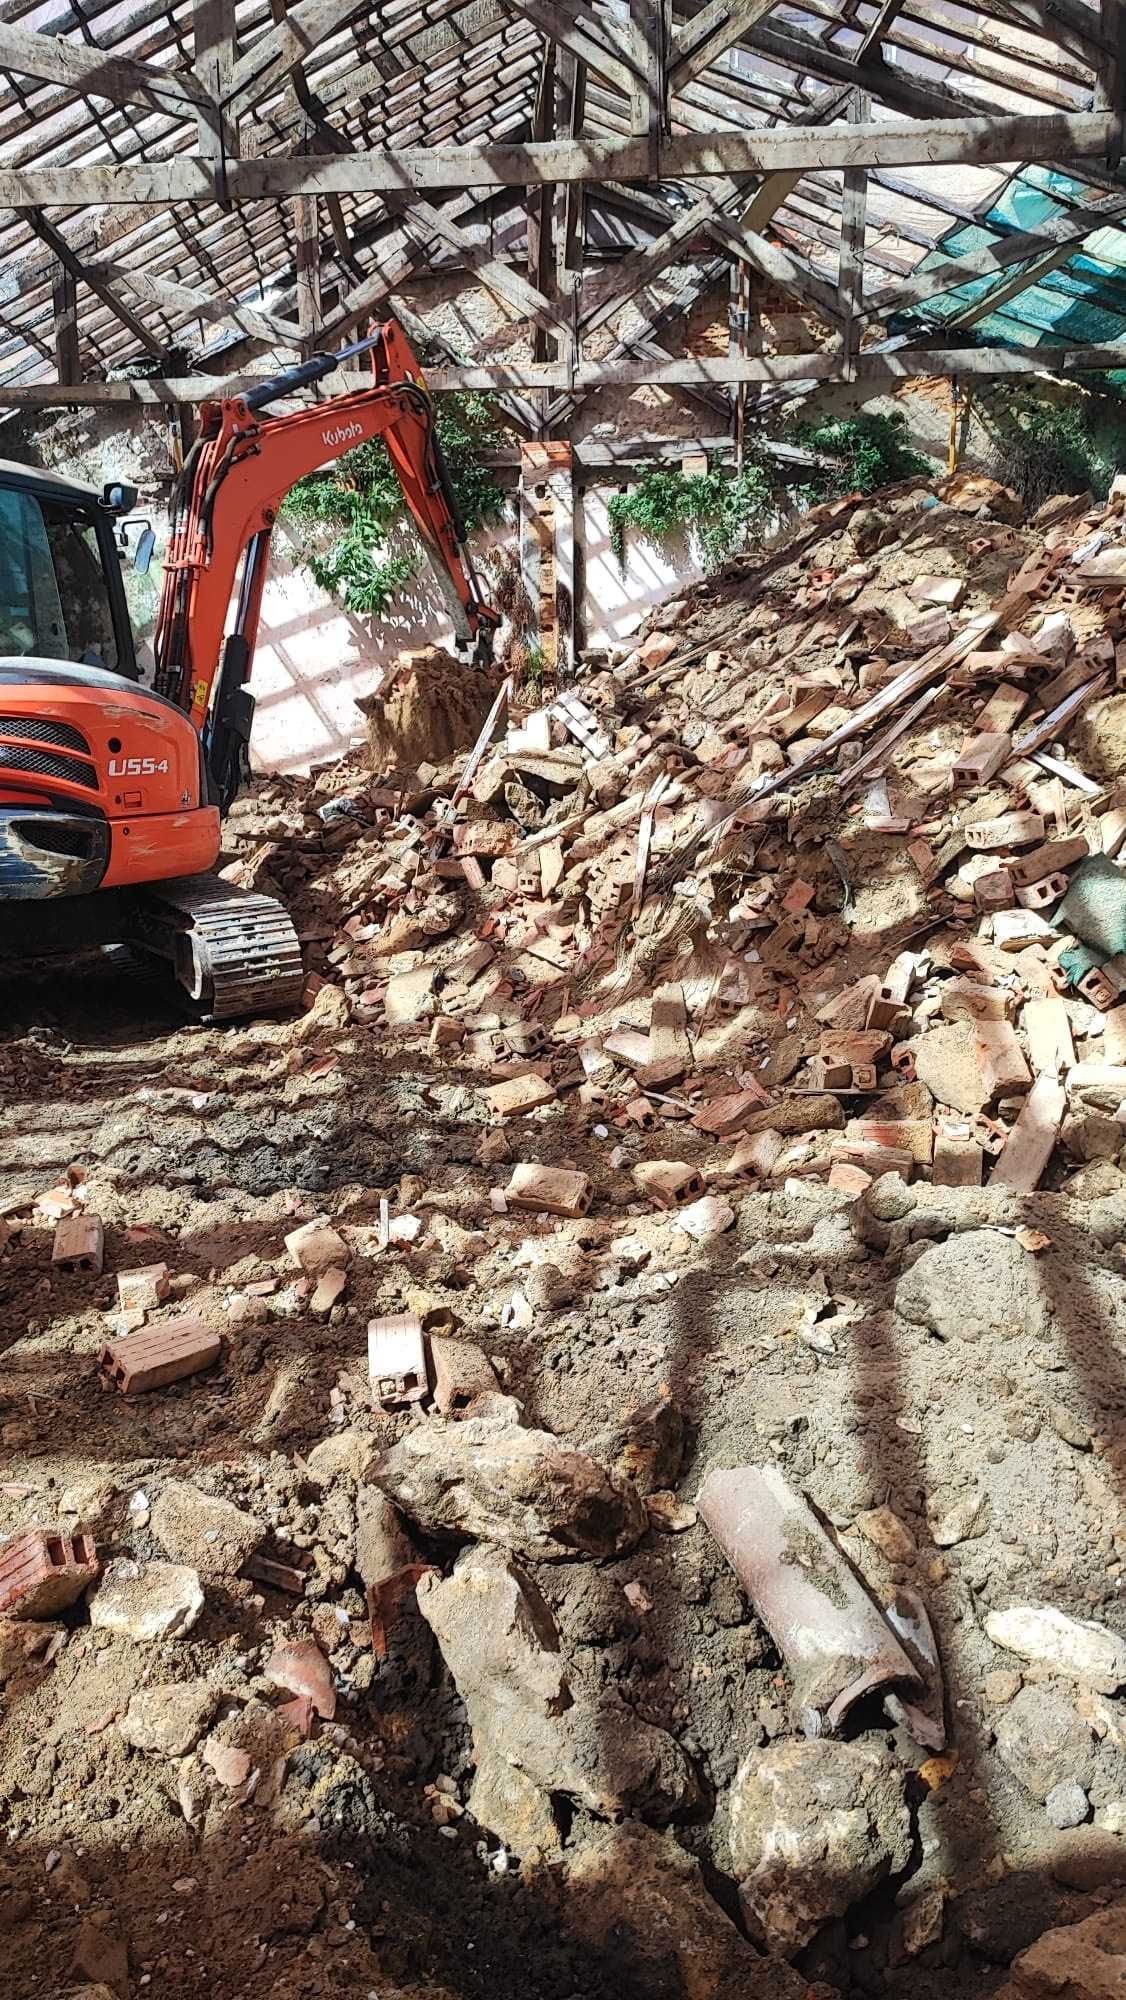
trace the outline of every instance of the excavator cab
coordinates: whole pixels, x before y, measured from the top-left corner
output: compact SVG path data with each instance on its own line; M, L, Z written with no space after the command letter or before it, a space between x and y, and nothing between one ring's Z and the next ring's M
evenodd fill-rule
M133 640L114 537L114 517L135 505L136 495L131 488L105 489L100 497L94 490L57 476L0 460L0 662L16 658L64 660L136 678Z

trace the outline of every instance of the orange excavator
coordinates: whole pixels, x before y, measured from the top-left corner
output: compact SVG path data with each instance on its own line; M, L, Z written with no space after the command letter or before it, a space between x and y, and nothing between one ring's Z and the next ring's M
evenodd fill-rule
M209 873L219 857L221 820L246 776L255 700L248 691L273 528L283 499L298 480L367 440L382 437L453 618L456 642L486 665L499 618L481 594L441 451L422 371L400 326L392 320L337 354L320 353L247 391L201 404L196 438L177 483L155 636L153 688L140 684L122 576L119 522L135 509L137 494L125 485L95 490L31 468L0 462L0 958L24 959L125 941L166 958L202 1017L218 1019L287 1008L304 983L298 940L287 911L273 898L244 891ZM371 354L372 386L275 416L266 409L363 352Z

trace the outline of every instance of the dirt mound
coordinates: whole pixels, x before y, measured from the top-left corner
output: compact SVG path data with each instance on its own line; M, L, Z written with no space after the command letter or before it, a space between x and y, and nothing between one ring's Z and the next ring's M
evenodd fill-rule
M411 770L422 764L442 764L457 751L472 747L496 695L496 677L466 664L439 647L401 654L388 686L356 700L366 719L368 751L372 769L378 774L393 770Z

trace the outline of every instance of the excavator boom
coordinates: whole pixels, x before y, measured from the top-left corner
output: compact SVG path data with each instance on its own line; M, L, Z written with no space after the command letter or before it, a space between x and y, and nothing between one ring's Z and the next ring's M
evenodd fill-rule
M201 406L199 435L181 475L155 638L156 690L189 713L205 744L206 759L222 808L229 806L244 773L254 708L248 689L273 529L284 498L301 478L373 438L384 440L408 507L449 607L457 639L483 662L489 658L498 615L485 601L473 566L436 434L433 407L416 358L398 323L389 321L342 355L318 355L245 393ZM373 387L281 415L265 415L265 406L332 372L345 359L366 348L372 355ZM225 629L241 565L237 606L232 630Z

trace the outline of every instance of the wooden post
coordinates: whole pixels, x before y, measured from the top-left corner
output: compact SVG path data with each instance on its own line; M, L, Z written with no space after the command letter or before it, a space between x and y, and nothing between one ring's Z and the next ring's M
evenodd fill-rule
M195 0L193 15L194 56L196 72L213 99L197 108L198 152L215 172L217 198L227 207L227 164L239 157L238 117L222 104L234 70L238 49L234 0Z
M556 671L558 679L572 674L575 665L577 607L576 596L575 509L571 444L553 443L550 448L553 453L548 488L552 504L556 649Z
M530 284L550 299L555 296L555 264L552 235L555 189L551 184L541 183L529 188L527 195L527 276ZM533 139L544 140L554 136L556 105L556 51L553 43L545 44L542 67L533 116ZM532 329L532 355L537 362L546 360L551 356L546 328L535 324Z
M76 283L72 271L60 261L57 266L53 284L53 306L56 366L60 383L76 383L80 378L80 357L79 352Z
M838 277L838 301L843 323L845 380L855 380L855 362L859 347L864 299L864 257L866 226L867 168L847 167L843 173L843 192ZM870 107L867 95L857 91L850 107L850 122L861 123L867 119Z
M293 205L296 248L296 293L301 355L304 359L315 349L322 319L321 298L318 202L316 195L303 195L296 198Z

